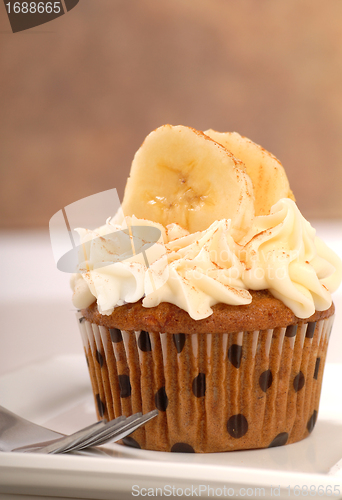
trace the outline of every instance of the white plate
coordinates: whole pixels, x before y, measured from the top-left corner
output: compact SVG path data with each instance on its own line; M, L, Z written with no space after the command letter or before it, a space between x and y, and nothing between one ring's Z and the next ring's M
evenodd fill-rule
M108 453L99 457L63 455L54 456L7 453L0 453L0 496L5 499L5 494L44 495L48 497L90 498L115 500L145 496L170 496L174 498L185 496L212 498L224 497L237 498L244 496L254 498L260 497L292 498L299 497L342 498L342 473L328 476L328 471L342 456L342 401L340 397L342 377L342 364L328 364L326 368L319 417L314 431L310 437L299 443L271 449L212 454L181 454L144 451L113 444L102 448ZM26 418L60 432L69 433L94 421L95 415L86 364L83 356L59 356L0 377L0 401L2 405Z

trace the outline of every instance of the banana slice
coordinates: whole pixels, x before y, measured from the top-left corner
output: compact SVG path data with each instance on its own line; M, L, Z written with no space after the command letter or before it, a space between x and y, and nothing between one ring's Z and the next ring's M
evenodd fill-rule
M165 226L176 222L191 233L206 229L215 221L225 218L232 219L232 233L237 241L243 236L251 225L254 214L254 199L252 183L246 172L244 165L222 146L195 129L183 126L164 125L149 134L134 157L129 178L127 182L122 208L125 215L133 215L160 223Z
M210 129L204 132L207 135L230 151L235 157L239 159L245 164L247 172L252 181L254 190L255 200L255 215L266 215L270 213L270 209L279 199L288 197L295 201L294 195L290 189L289 183L284 168L277 158L257 144L235 132L221 133Z

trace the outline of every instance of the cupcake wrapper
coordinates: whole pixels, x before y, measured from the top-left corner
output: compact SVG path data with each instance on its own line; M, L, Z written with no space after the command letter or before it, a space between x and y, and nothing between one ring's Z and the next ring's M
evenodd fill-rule
M127 416L137 412L147 413L157 407L160 415L122 441L128 445L151 450L183 452L217 452L278 446L298 441L306 437L313 429L317 418L323 373L328 343L334 316L317 322L259 331L241 332L229 334L176 334L121 331L92 324L77 313L92 385L98 418L113 419L123 414Z

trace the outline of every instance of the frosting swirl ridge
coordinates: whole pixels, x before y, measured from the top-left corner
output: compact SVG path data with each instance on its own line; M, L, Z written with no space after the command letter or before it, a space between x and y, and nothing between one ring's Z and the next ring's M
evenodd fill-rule
M316 235L316 231L302 215L294 201L288 198L283 198L273 206L269 215L255 217L252 228L241 243L243 245L245 270L243 280L246 287L255 290L267 289L292 310L297 317L302 318L310 317L314 312L328 309L332 304L331 293L336 290L342 280L342 267L340 259Z
M243 266L237 256L237 245L230 234L231 228L230 220L215 221L207 230L191 234L176 224L171 224L165 228L157 223L133 217L126 217L122 225L112 224L109 218L106 225L95 231L78 229L83 249L79 256L78 276L71 281L74 292L73 301L78 308L83 301L84 307L88 307L90 299L89 292L93 295L92 303L96 298L100 314L110 315L116 306L137 301L143 298L143 307L153 307L164 301L172 303L188 312L193 319L202 319L212 314L211 306L219 302L237 305L251 303L251 296L242 281ZM116 232L134 225L151 226L160 228L161 240L146 250L148 264L143 256L144 241L139 247L134 239L135 255L128 257L115 239ZM87 283L89 291L78 283L82 278Z

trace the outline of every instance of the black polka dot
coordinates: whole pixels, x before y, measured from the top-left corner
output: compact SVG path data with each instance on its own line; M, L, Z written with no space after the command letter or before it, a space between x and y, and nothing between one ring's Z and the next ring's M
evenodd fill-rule
M141 449L141 447L137 441L134 438L130 437L126 437L122 440L125 445L131 447Z
M96 394L96 401L99 415L101 416L99 417L103 417L105 412L105 405L101 399L99 394Z
M319 368L321 359L319 356L316 360L315 368L313 378L317 380L318 378Z
M248 424L247 420L243 414L238 414L231 417L230 417L227 423L227 428L228 432L232 437L237 439L242 437L247 433L248 429Z
M241 363L242 355L242 346L236 344L232 344L229 349L228 352L228 358L229 360L235 368L239 368Z
M101 353L97 350L96 349L96 354L95 356L97 361L100 366L101 367L102 367L104 363L104 359Z
M199 398L199 397L203 397L205 395L206 387L206 378L204 373L199 373L197 377L193 380L192 386L192 390L195 396Z
M316 324L316 322L309 322L307 326L306 335L307 338L313 338Z
M260 375L259 380L259 385L262 391L264 392L268 391L266 390L271 387L273 381L273 377L271 371L272 370L266 370Z
M300 371L294 379L293 384L294 390L297 392L301 390L304 387L305 383L305 378L302 372Z
M125 374L123 374L118 376L120 388L120 397L123 398L129 397L131 394L131 386L129 376Z
M86 318L84 317L80 317L79 319L79 323L83 323L81 322L86 321Z
M140 350L144 352L148 352L152 350L150 338L149 333L145 331L141 331L141 332L138 339L138 345Z
M173 337L173 341L175 345L176 349L178 353L182 352L183 348L185 344L186 339L186 335L181 333L179 334L174 334Z
M171 449L171 452L184 453L195 453L195 452L192 446L188 444L180 442L174 444Z
M315 426L317 419L317 415L318 415L316 410L315 409L307 424L307 428L309 432L310 433L311 433Z
M296 336L298 325L289 325L286 329L285 336L288 337L292 337Z
M155 404L157 409L161 411L166 411L166 409L168 405L168 399L166 394L165 387L161 387L157 392L155 395Z
M112 329L109 329L111 339L113 343L118 343L122 341L123 340L121 331L119 329L115 328L110 328Z
M288 437L288 433L284 432L280 433L276 436L268 447L269 448L275 447L282 446L286 444L289 436Z

